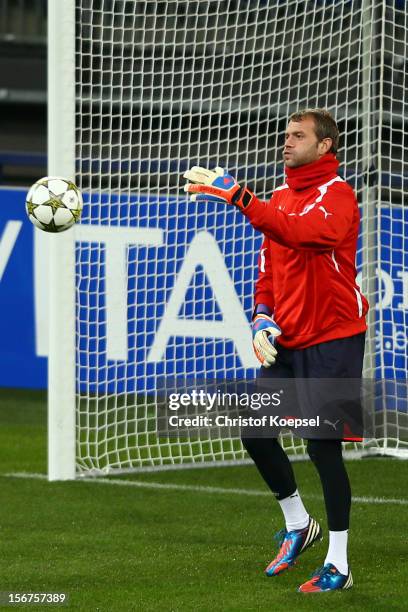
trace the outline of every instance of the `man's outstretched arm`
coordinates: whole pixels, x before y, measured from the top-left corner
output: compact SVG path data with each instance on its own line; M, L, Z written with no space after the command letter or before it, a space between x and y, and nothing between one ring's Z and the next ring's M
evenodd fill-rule
M285 246L301 249L325 250L334 248L341 243L351 225L356 208L355 196L351 188L339 176L329 182L317 197L312 197L310 202L306 203L303 210L298 213L289 213L274 206L272 202L268 203L260 200L246 187L241 187L233 177L220 168L213 172L199 167L194 167L183 176L189 181L184 188L186 192L192 194L192 201L214 200L218 202L232 204L238 207L249 220L252 226L273 240Z

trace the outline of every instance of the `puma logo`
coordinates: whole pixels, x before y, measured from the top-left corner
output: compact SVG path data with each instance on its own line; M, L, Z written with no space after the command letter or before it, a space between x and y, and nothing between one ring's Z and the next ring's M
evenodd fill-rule
M319 206L318 209L319 210L320 210L324 213L325 217L325 219L330 215L331 215L333 214L327 211L326 210L323 206Z
M336 430L336 425L341 421L339 420L338 420L333 423L326 419L324 420L324 424L327 424L333 427L334 430Z

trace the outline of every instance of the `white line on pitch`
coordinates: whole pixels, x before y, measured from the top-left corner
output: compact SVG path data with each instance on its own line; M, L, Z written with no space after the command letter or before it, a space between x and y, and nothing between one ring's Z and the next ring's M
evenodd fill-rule
M116 486L180 491L188 491L202 493L231 494L254 496L271 497L271 492L253 489L229 488L194 485L188 485L169 483L162 483L143 481L97 477L91 478L82 478L74 482L82 482L113 485ZM369 497L359 496L353 496L352 501L356 503L369 504L385 504L408 505L408 499L400 498ZM13 478L46 480L47 476L43 474L19 472L4 474L4 477ZM309 499L321 500L323 496L312 494L302 494L302 498Z

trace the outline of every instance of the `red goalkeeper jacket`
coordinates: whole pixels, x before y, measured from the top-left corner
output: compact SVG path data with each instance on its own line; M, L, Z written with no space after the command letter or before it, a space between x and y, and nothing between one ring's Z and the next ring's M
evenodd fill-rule
M287 182L275 190L270 201L265 203L254 196L243 212L253 227L265 234L259 257L259 273L255 289L255 304L265 304L274 314L274 319L283 332L278 341L283 347L300 349L319 343L354 335L366 331L365 316L368 310L368 303L356 282L355 260L360 217L356 198L353 190L337 173L339 163L333 154L326 154L319 160L294 169L286 168Z

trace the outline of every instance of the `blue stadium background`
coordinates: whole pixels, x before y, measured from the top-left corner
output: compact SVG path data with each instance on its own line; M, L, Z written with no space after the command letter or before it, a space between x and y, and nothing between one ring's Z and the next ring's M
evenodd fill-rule
M1 344L0 353L0 386L13 387L46 388L46 358L36 356L33 241L34 228L27 219L24 205L26 189L1 189L0 224L0 258L5 266L0 282L0 302L3 308L0 323ZM129 304L129 338L135 338L143 328L146 333L146 346L142 348L129 342L129 359L118 366L117 377L138 380L139 388L151 388L153 369L146 365L146 354L153 341L157 322L151 316L150 307L159 304L158 317L162 315L165 304L169 297L186 250L196 231L216 225L209 214L202 221L202 227L187 223L183 227L169 226L165 237L167 256L166 272L163 276L163 287L153 292L153 283L148 281L147 258L140 257L140 265L129 264L129 289L138 288L138 304ZM379 337L386 337L390 344L380 343L385 356L385 371L378 371L378 376L390 378L403 378L407 369L407 353L408 339L406 335L408 311L402 307L403 283L402 272L408 268L408 211L400 206L382 210L381 242L382 246L382 270L392 278L393 296L389 307L384 309L382 325L377 324ZM254 279L254 253L247 253L238 263L232 250L232 240L225 241L224 231L215 232L215 239L227 246L225 261L236 288L242 283L252 283ZM80 318L90 320L90 335L96 337L96 327L102 325L103 308L91 308L97 304L104 306L103 282L97 293L97 280L90 288L94 293L85 313L83 305ZM199 281L205 299L198 302L208 304L207 309L192 311L193 302L186 293L186 309L181 316L204 318L211 312L214 318L214 305L211 288ZM13 221L22 224L7 261L3 241L8 224ZM145 197L131 203L131 207L137 207L140 218L148 219L146 208L152 213L152 205L160 213L160 207L166 204L165 200L152 202ZM97 364L90 358L91 386L106 378L106 370L111 364L102 358ZM167 354L166 374L179 374L174 346ZM95 262L96 252L86 248L82 252L82 266L88 267ZM202 365L211 370L217 355L202 352ZM252 235L252 228L247 224L241 235L242 240ZM252 304L249 295L244 307L249 319ZM157 256L164 272L163 254L158 247ZM154 368L157 375L164 372L163 365ZM174 360L174 368L169 370L168 361ZM231 228L235 213L231 210ZM125 208L117 202L118 211ZM181 203L181 214L186 204ZM146 329L145 320L150 319ZM219 351L224 347L220 341ZM236 358L231 357L231 366ZM126 205L126 215L130 212ZM136 213L132 216L136 223ZM188 215L180 215L185 220ZM104 346L100 346L103 355Z

